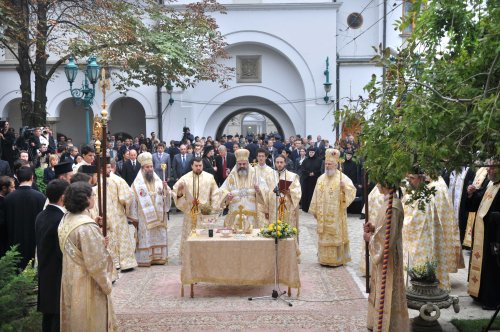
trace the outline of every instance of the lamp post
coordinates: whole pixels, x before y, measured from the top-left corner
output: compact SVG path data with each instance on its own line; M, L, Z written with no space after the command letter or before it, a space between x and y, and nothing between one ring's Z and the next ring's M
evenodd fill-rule
M325 83L323 83L325 92L325 97L323 98L326 104L327 103L330 101L329 93L331 90L332 83L329 80L329 57L327 57L326 60L326 68L324 72L324 74L326 78Z
M66 77L70 85L71 94L75 101L79 105L83 105L85 109L86 139L87 145L90 141L90 122L91 106L93 102L95 94L95 87L99 75L100 67L96 61L96 56L92 55L87 61L87 65L84 71L85 78L82 82L82 88L73 88L73 84L78 73L78 67L73 56L70 57L68 63L64 67Z

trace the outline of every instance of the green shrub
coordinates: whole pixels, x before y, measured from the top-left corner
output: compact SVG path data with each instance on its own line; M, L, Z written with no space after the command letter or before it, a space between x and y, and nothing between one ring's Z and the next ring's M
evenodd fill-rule
M41 331L41 322L42 314L36 311L37 295L37 279L36 270L31 267L31 261L23 271L19 271L17 265L22 258L14 246L0 259L0 331L4 332L15 331Z

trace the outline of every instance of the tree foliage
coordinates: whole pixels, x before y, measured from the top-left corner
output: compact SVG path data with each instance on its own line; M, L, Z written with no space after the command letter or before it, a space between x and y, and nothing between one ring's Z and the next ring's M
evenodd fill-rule
M403 46L395 52L388 49L378 48L374 61L385 68L385 76L378 77L374 75L365 88L369 97L361 101L356 109L351 110L351 116L369 114L363 124L361 151L366 160L366 166L373 181L396 184L409 172L414 171L415 167L429 175L436 176L444 169L453 169L492 157L500 155L500 114L498 110L498 101L500 90L500 9L497 1L467 0L441 0L435 1L415 0L411 14L398 23L401 31L410 24L414 24L414 31Z
M37 286L36 270L32 268L30 263L25 270L19 273L17 265L22 258L15 248L11 248L4 256L0 258L0 331L39 331L41 324L41 314L36 311L36 303L37 299L35 290Z
M184 89L204 80L216 81L223 86L233 70L222 65L216 60L227 57L224 49L226 45L211 12L222 12L223 8L214 0L206 0L182 6L168 2L161 4L153 0L133 0L129 1L111 0L1 0L0 7L5 34L0 37L0 43L16 56L18 63L17 70L21 79L22 99L21 103L23 123L31 126L44 124L46 115L46 94L47 84L61 65L73 54L78 60L96 53L100 64L113 68L112 75L115 86L121 90L141 84L159 86L166 86L169 82ZM31 74L35 76L34 103L32 97Z

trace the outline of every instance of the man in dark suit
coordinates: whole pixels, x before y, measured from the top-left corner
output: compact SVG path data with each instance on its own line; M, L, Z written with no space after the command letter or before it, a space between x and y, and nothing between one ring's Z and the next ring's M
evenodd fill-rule
M218 147L219 155L215 159L217 169L216 176L217 185L221 186L224 182L231 170L236 164L236 159L234 154L227 151L226 146L222 145Z
M275 140L273 144L273 149L274 147L277 151L277 154L281 154L283 149L285 149L285 145L281 141L281 135L277 134L274 135Z
M177 180L184 175L190 171L191 171L191 167L190 165L192 157L193 159L193 154L188 154L187 152L187 148L185 144L181 144L179 149L180 153L175 155L172 165L173 176L175 180Z
M4 160L0 160L0 176L6 175L7 176L11 176L11 170L10 166L8 162Z
M252 137L249 137L248 140L249 143L245 146L245 150L246 148L250 153L249 158L249 162L251 163L256 162L258 145L255 143L254 142Z
M293 148L290 157L294 162L298 159L300 159L300 149L302 146L302 142L300 139L296 139L293 143Z
M6 196L4 200L5 204L5 220L7 228L8 243L9 247L17 245L22 258L18 266L24 269L30 260L34 258L35 252L35 221L36 217L43 209L46 199L43 194L31 188L33 180L33 171L31 167L27 166L22 166L17 171L17 178L20 184L18 189Z
M42 327L43 332L58 332L60 329L60 294L62 271L62 253L59 247L58 234L58 227L65 212L63 205L63 197L64 192L69 185L67 181L56 179L47 184L46 192L49 203L44 211L39 213L35 222L35 233L38 264L38 311L42 312L43 316Z
M167 181L170 177L171 160L169 154L165 152L165 145L162 143L158 143L157 146L157 152L153 154L152 153L153 160L153 164L155 173L159 176L160 179ZM166 164L165 175L165 180L163 177L163 171L161 167L162 164Z
M132 148L129 152L130 159L123 164L123 168L121 172L122 178L126 181L129 186L131 186L141 168L141 164L137 161L137 153L138 152L133 149Z

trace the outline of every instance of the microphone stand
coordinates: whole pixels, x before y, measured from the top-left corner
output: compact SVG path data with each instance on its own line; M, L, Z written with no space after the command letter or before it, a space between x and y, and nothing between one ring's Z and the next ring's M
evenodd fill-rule
M272 293L270 296L252 297L247 298L249 301L256 300L279 300L287 304L291 307L293 306L291 302L286 300L281 297L288 292L284 291L280 291L279 283L278 252L278 239L277 235L274 239L275 245L275 253L274 276L274 285ZM277 176L277 171L274 171L274 177L276 182L276 186L274 190L276 197L276 225L278 218L278 206L280 194L279 187L279 179ZM274 155L272 155L273 165L275 165L274 159Z

